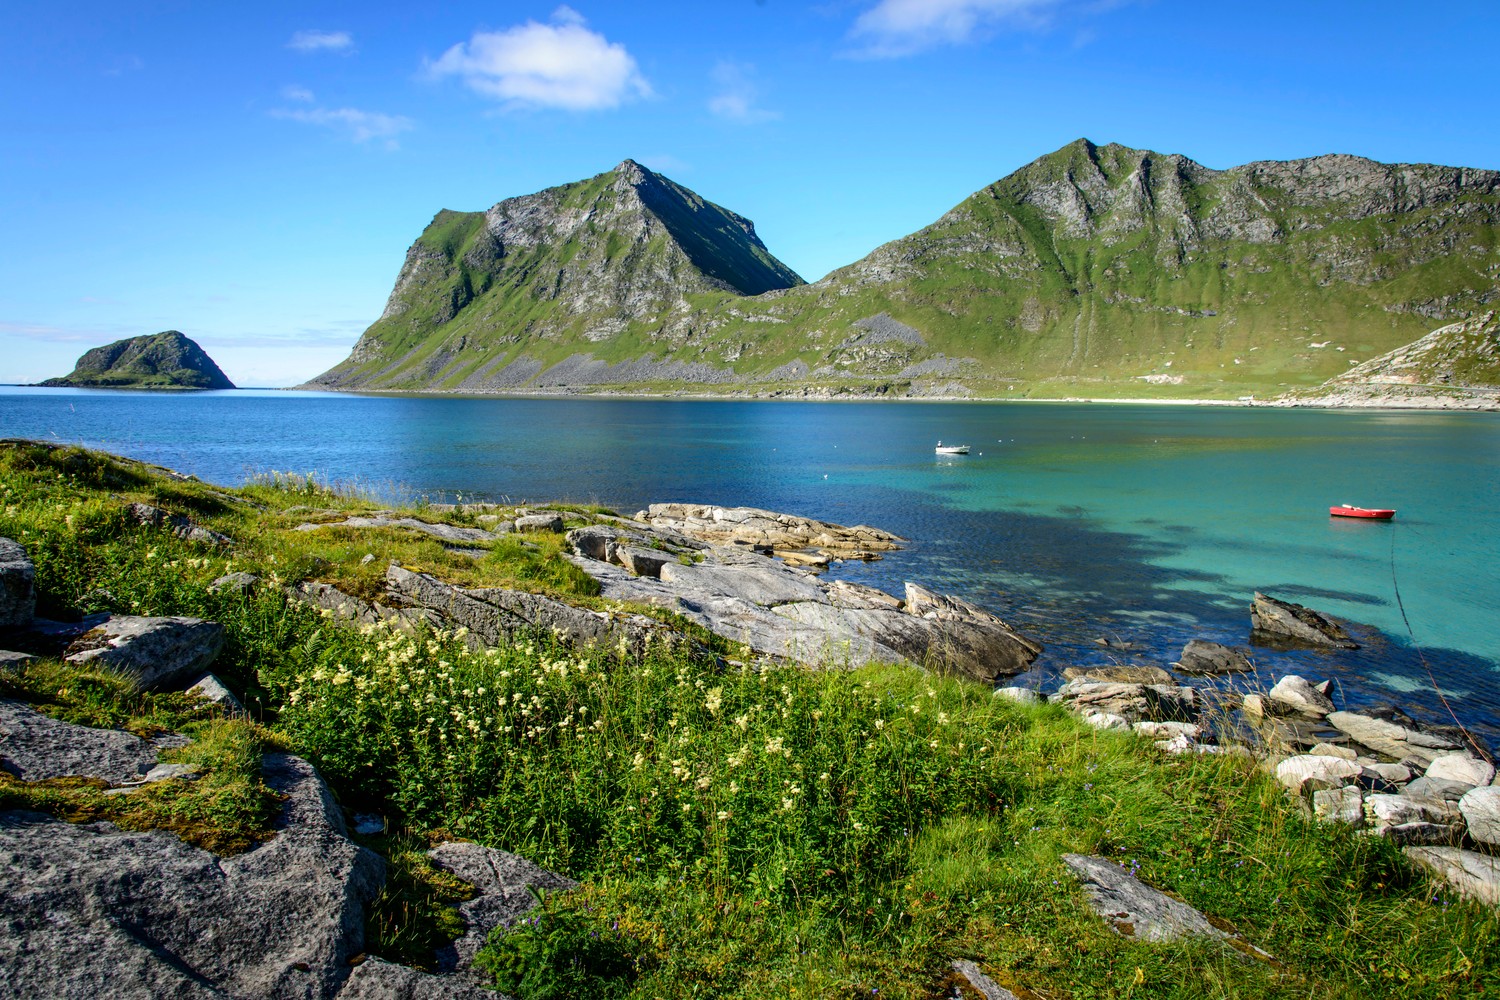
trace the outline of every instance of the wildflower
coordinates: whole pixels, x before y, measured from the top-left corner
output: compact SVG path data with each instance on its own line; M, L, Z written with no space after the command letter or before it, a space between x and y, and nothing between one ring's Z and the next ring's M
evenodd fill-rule
M730 819L731 813L727 811L721 810L716 813L716 819L722 822Z
M705 702L705 707L710 715L716 716L720 709L722 701L723 687L716 687L706 691Z
M882 719L877 719L874 723L874 727L878 730L882 730L885 726L885 721Z

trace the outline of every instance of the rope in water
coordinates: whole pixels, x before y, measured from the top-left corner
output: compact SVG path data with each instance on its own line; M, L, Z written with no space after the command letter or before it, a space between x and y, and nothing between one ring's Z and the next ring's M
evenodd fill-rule
M1414 650L1427 673L1433 689L1450 717L1469 743L1481 757L1485 756L1477 740L1459 720L1438 683L1432 669L1414 635L1399 588L1394 555L1395 543L1395 524L1392 524L1389 561L1394 595L1401 616Z

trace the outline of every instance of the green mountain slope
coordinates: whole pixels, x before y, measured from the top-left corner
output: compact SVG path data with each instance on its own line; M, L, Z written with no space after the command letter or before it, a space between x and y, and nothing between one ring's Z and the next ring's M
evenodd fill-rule
M504 283L489 264L496 213L505 206L545 198L580 207L621 187L629 162L611 174L497 206L484 216L441 215L412 251L386 314L366 335L349 361L317 381L325 385L460 389L715 386L718 391L808 391L886 394L1238 396L1320 384L1358 362L1409 343L1440 322L1464 319L1500 299L1500 172L1422 165L1387 165L1343 155L1213 170L1184 157L1078 140L972 195L937 221L810 285L754 285L718 239L739 217L707 205L729 226L660 225L656 243L629 227L634 217L666 219L647 208L618 213L593 211L590 225L547 222L527 252L546 261ZM634 168L682 203L706 204L665 179ZM671 236L678 230L714 235L707 248L690 255L693 238ZM749 233L749 260L775 262ZM434 261L430 277L412 262L419 252ZM564 272L560 259L582 261Z
M85 352L69 375L44 381L40 385L50 387L179 389L234 389L233 384L199 345L178 331L170 330L156 334L122 340Z
M684 297L696 293L751 295L801 284L801 278L765 250L751 222L626 159L617 169L587 180L504 201L485 212L440 212L409 251L383 316L366 331L347 361L313 382L326 387L493 388L524 384L542 368L578 354L624 356L666 333L691 334L674 319L690 312Z

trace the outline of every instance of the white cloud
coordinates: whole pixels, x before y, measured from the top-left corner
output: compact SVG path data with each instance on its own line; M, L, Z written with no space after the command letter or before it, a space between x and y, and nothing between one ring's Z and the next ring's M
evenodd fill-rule
M1042 26L1061 0L881 0L858 17L850 33L865 46L857 54L879 58L904 56L939 46L965 43L1000 25L1009 24L1022 27Z
M708 109L718 117L741 123L757 123L779 118L781 113L758 107L759 89L753 79L754 67L748 64L738 64L730 62L720 62L715 68L712 75L718 91L708 102Z
M403 116L345 108L296 108L292 109L274 109L269 113L275 118L328 128L344 134L353 141L362 143L374 139L384 139L387 148L397 148L395 136L414 127L412 120Z
M321 51L351 51L354 43L350 33L342 31L302 30L296 32L288 42L287 47L296 51L307 53Z
M546 107L578 111L611 108L633 98L651 96L651 87L624 46L588 29L582 16L565 5L554 12L550 25L531 21L499 32L478 32L466 43L456 44L428 67L435 77L458 76L473 91L517 107Z
M691 168L688 163L677 157L667 153L662 153L637 158L639 163L651 170L661 173L680 174L690 172Z
M312 103L315 99L314 93L307 88L297 85L288 85L281 88L281 96L286 100L307 103Z
M17 336L37 341L68 343L93 341L107 335L96 332L35 324L4 321L0 321L0 335Z

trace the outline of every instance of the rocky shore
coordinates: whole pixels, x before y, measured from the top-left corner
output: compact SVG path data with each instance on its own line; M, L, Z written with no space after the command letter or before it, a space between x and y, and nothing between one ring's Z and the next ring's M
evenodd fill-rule
M566 889L573 883L513 855L470 843L444 843L426 852L432 863L474 887L476 895L458 907L468 928L431 973L364 956L364 916L386 877L385 862L350 835L365 820L338 807L314 767L290 753L270 752L261 761L263 780L281 798L272 836L243 853L223 858L160 830L136 831L22 810L0 811L0 984L13 996L421 998L486 996L470 964L491 929L512 924L535 903L530 887ZM312 580L286 585L287 596L349 621L455 632L476 648L495 647L543 632L573 646L644 650L677 646L744 664L794 664L826 668L901 663L992 685L1027 669L1043 648L982 608L908 582L901 598L820 573L840 561L882 558L904 542L888 532L749 508L657 503L631 517L548 508L513 509L484 504L427 509L426 515L462 514L480 528L375 510L355 517L329 510L297 530L359 532L400 528L474 556L499 539L563 535L572 564L599 583L601 602L587 606L517 589L458 587L431 573L388 564L383 596L368 600ZM995 697L1063 705L1096 730L1131 730L1166 754L1252 755L1314 819L1390 839L1464 895L1500 906L1500 789L1490 750L1461 730L1420 724L1397 710L1340 711L1328 683L1285 675L1264 691L1243 683L1254 668L1247 651L1195 639L1170 666L1070 668L1056 692L998 686ZM0 648L0 671L22 669L34 657L110 665L141 691L190 691L217 704L224 717L242 717L245 709L211 669L226 643L221 625L192 617L101 614L68 624L36 617L35 569L24 545L0 538ZM170 732L151 738L64 722L11 699L0 703L0 766L14 782L85 778L125 797L160 782L192 782L195 770L159 757L187 740ZM1064 860L1099 913L1115 930L1145 940L1231 936L1190 907L1158 892L1107 859L1068 854ZM1247 627L1287 642L1337 649L1354 646L1341 624L1308 608L1256 593ZM185 516L137 504L130 516L145 527L211 547L235 543ZM278 583L241 572L221 577L213 586L246 593ZM954 971L985 995L1013 996L962 960ZM670 623L684 619L732 645L716 653Z

